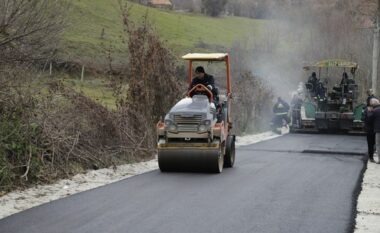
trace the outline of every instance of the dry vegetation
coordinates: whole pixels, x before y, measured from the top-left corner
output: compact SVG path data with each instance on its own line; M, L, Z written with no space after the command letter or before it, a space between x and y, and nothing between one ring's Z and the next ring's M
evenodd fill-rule
M137 134L144 135L145 140L144 144L149 147L155 146L155 125L166 113L178 99L183 90L184 85L177 79L175 74L176 70L175 59L174 55L165 46L156 32L152 29L147 20L147 16L144 16L142 23L138 26L130 20L129 13L130 8L126 5L122 6L123 20L128 43L129 61L127 68L125 70L125 75L121 76L120 88L124 82L128 82L129 90L128 94L126 98L118 98L118 108L125 109L133 113L133 118L129 123L135 130Z
M25 62L36 61L40 62L45 60L54 56L59 42L60 34L64 27L64 19L65 17L64 10L67 6L63 1L53 0L0 0L0 48L2 55L0 58L0 62Z
M127 109L121 108L115 111L111 111L87 97L65 86L59 81L52 81L48 83L48 87L37 89L31 81L34 75L30 69L24 71L19 69L1 73L0 100L0 191L7 191L19 186L23 186L33 183L46 183L62 177L67 177L87 169L95 169L123 163L148 159L152 158L155 150L152 145L146 146L145 141L153 135L140 134L138 130L146 132L143 121ZM142 127L136 129L131 126L130 122L135 122L136 118Z
M236 42L231 50L231 63L233 78L233 112L240 114L234 116L234 131L237 135L246 134L268 130L271 117L271 111L273 103L274 95L272 88L270 88L269 83L264 77L260 77L252 73L252 55L253 51L249 50L244 44Z
M233 112L240 114L234 116L234 132L238 135L245 134L243 133L261 132L268 129L271 118L271 113L274 95L272 91L262 80L262 79L254 75L250 71L246 71L240 74L234 83L234 90L235 94L232 109L233 107Z
M114 91L117 102L117 109L112 111L68 87L58 80L51 80L45 85L40 84L41 75L30 66L31 62L17 63L7 59L7 65L2 64L0 73L0 192L35 183L48 183L60 178L67 177L87 169L96 169L133 161L151 159L155 153L155 138L154 125L175 101L180 89L174 78L174 58L154 31L146 22L139 27L129 20L127 7L123 7L123 18L125 27L126 43L129 53L129 61L125 68L124 74L119 77L120 83L115 83ZM129 85L127 94L123 93L120 88L127 81Z

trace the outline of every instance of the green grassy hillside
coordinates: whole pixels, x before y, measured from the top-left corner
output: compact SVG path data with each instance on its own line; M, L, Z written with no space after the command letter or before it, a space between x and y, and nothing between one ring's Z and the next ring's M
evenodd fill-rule
M109 87L109 80L92 74L91 67L99 68L99 65L104 65L107 59L106 48L112 46L113 65L124 62L126 54L125 46L122 42L123 29L120 6L117 0L73 0L68 11L68 26L63 35L61 55L64 59L82 63L90 67L83 82L79 82L80 75L68 75L64 77L57 75L65 80L65 84L88 96L111 109L115 107L115 100ZM211 18L199 14L183 13L161 10L131 3L131 19L139 23L144 15L148 14L149 21L174 53L178 56L188 52L203 51L219 51L229 49L234 42L249 37L251 42L261 34L261 30L265 30L266 26L264 21L238 17L227 17Z
M149 21L154 25L158 32L174 52L180 54L186 52L192 51L198 47L210 46L215 48L222 47L230 47L234 41L238 40L245 37L252 37L259 32L265 22L263 21L237 17L230 17L212 18L195 14L179 13L171 11L167 11L150 8L133 3L131 14L133 20L138 20L148 12ZM123 29L122 25L118 0L78 0L73 2L69 14L69 25L64 35L63 45L64 49L64 55L73 58L87 57L93 60L102 53L102 48L112 45L116 53L120 53L124 48L121 37ZM104 36L102 40L101 36L104 29Z

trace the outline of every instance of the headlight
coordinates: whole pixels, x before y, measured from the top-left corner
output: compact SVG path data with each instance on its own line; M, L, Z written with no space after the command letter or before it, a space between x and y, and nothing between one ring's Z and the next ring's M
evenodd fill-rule
M164 122L166 127L170 127L169 126L174 124L173 121L169 120L165 120L165 122Z
M211 125L211 120L204 120L202 123L202 125L209 126Z
M203 132L204 132L210 129L211 124L211 120L205 120L199 125L198 130L198 131Z
M165 129L171 131L177 131L177 127L172 120L167 119L166 121L165 119Z
M176 131L177 129L177 127L173 124L174 125L170 125L169 128L170 131Z
M207 131L207 127L205 125L201 125L198 127L198 131L202 132Z

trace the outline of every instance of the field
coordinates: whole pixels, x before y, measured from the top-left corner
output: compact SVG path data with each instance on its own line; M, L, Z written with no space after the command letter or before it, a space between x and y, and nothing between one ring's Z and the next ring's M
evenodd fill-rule
M248 37L251 39L258 35L266 21L235 17L228 17L212 18L197 14L160 10L143 6L137 4L129 3L131 18L136 22L140 21L144 15L148 15L149 21L172 50L178 55L187 52L204 49L230 48L234 42ZM72 5L69 10L69 24L67 29L63 36L64 57L75 60L80 59L91 58L96 60L100 56L104 56L104 50L111 46L115 52L115 57L122 57L123 52L125 47L123 43L123 29L121 16L121 12L118 0L83 0L79 1L72 1Z
M198 14L160 10L132 3L128 3L132 20L139 23L146 14L148 16L148 20L161 37L177 57L188 52L201 52L228 51L234 42L247 39L251 42L261 34L261 30L266 26L266 21L237 17L226 17L213 18ZM123 64L127 55L126 46L123 42L123 28L119 0L81 0L79 1L71 1L71 5L68 11L68 25L63 35L60 56L65 60L84 64L94 67L107 62L107 51L111 49L113 62L117 64ZM84 83L79 81L79 77L65 76L66 84L110 108L114 108L115 104L112 92L108 87L110 81L87 73Z

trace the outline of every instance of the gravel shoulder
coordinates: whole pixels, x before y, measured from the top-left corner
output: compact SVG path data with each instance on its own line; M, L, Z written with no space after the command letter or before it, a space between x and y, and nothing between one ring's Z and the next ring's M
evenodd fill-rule
M362 184L362 190L360 194L358 199L357 210L355 233L376 233L380 232L380 164L368 162L366 172L365 172Z

